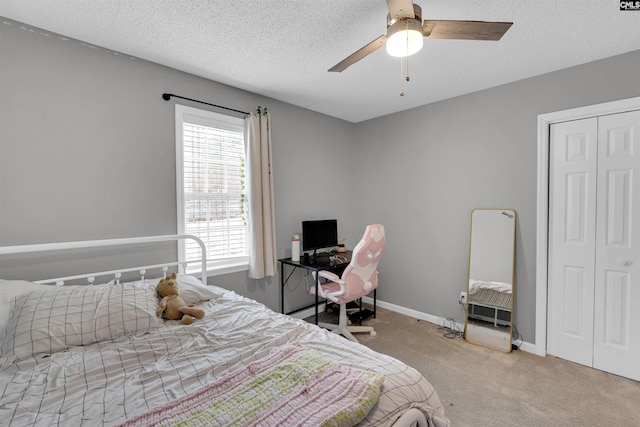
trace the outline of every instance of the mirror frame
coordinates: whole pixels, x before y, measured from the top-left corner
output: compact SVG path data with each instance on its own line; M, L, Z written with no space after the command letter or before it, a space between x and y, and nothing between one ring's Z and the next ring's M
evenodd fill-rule
M515 209L507 208L478 208L471 211L468 266L467 287L467 295L465 307L465 323L464 336L466 341L471 343L507 353L512 351L513 318L515 287L514 279L515 275L516 216ZM478 325L469 322L469 314L470 304L472 272L472 259L474 247L473 243L474 225L473 220L475 211L494 211L499 215L512 216L512 237L504 242L512 242L507 248L505 245L506 250L511 249L509 262L511 267L510 275L511 283L511 306L509 311L508 328L508 337L501 337L492 331L489 325ZM498 307L485 306L488 308L496 310L496 319L498 319L498 310L506 312ZM506 318L501 320L506 322Z

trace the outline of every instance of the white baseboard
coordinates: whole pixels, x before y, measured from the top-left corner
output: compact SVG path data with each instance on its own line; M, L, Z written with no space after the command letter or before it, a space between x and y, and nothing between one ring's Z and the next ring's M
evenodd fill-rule
M412 317L432 323L441 326L450 326L448 319L414 310L390 303L382 301L378 299L376 304L380 307ZM535 344L522 341L522 343L516 342L514 343L519 345L519 349L526 352L536 354L536 348ZM464 322L456 321L456 325L460 331L464 331ZM369 297L363 297L363 301L369 304L373 304L373 298Z
M377 306L399 313L435 324L441 326L446 326L451 327L450 321L447 319L418 311L394 304L378 300L377 302ZM536 354L536 348L535 344L522 341L521 343L515 341L514 344L519 345L519 349L526 352ZM292 317L303 319L314 315L315 311L313 307L308 308L292 314ZM460 331L464 331L464 322L456 320L456 326ZM363 297L363 301L369 304L373 304L373 298L369 297ZM324 312L325 305L323 304L319 304L318 311L320 313Z
M519 347L520 351L521 350L529 353L538 354L537 351L535 344L530 343L523 341L522 342Z
M291 314L291 317L302 319L315 315L315 311L313 306L308 308ZM323 313L325 310L325 304L321 302L318 306L318 313Z

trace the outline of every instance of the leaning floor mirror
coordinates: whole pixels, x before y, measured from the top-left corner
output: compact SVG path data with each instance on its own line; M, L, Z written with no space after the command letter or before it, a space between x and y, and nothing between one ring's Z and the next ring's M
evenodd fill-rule
M468 342L509 353L512 348L512 328L514 276L515 230L516 215L514 209L474 209L471 213L471 225L469 251L469 267L465 329L465 338Z

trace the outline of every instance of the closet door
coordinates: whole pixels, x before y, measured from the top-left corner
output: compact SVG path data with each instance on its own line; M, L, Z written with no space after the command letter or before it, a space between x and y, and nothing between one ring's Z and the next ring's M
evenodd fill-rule
M551 125L549 212L548 349L549 354L636 380L640 380L640 335L637 331L640 320L640 155L640 111L629 112Z
M549 212L549 247L548 314L547 349L550 354L592 367L593 357L594 293L594 273L596 213L597 145L597 118L591 118L551 125Z
M598 130L598 188L596 248L595 264L594 345L593 367L640 381L640 335L638 331L640 324L640 192L640 111L599 117Z

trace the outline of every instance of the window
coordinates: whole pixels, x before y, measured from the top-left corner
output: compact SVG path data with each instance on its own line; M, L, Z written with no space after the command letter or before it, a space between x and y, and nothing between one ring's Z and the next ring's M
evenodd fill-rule
M177 179L178 233L196 235L204 241L207 251L207 271L219 274L248 269L248 246L244 175L245 161L244 136L244 119L224 115L180 105L176 105L176 139ZM200 250L196 242L182 242L178 252L181 261L197 261L200 257ZM199 263L189 263L188 272L200 271Z

